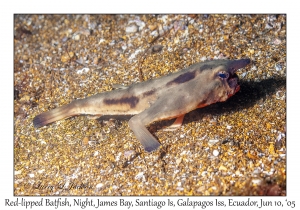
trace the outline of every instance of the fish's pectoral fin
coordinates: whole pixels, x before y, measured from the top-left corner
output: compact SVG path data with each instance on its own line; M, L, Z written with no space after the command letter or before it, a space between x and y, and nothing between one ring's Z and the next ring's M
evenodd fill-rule
M163 129L165 131L172 131L176 130L180 127L182 126L183 121L185 114L178 116L171 126L168 127Z
M179 127L181 124L185 114L192 110L189 105L189 98L185 98L178 94L177 95L171 94L167 94L167 95L159 99L147 109L136 115L130 119L129 124L130 127L136 136L136 137L141 143L144 147L146 151L150 152L156 150L160 145L158 141L154 137L146 128L145 126L153 122L157 121L170 119L177 118L173 127ZM197 105L192 104L192 107L196 107Z
M160 144L161 145L155 138L147 129L144 124L143 125L140 119L139 120L139 115L136 115L129 120L129 125L131 129L134 133L136 137L140 142L144 148L146 152L151 152L159 148Z

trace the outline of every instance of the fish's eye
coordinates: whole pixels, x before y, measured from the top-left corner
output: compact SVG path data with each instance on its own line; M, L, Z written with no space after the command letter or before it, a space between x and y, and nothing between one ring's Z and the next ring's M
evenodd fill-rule
M230 75L226 72L222 72L222 71L218 73L218 76L222 79L227 79L229 76Z

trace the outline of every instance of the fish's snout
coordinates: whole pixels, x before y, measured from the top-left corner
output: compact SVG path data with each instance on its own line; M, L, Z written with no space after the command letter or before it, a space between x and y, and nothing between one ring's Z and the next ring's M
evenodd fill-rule
M236 60L230 61L230 62L228 67L230 71L232 74L236 72L238 69L246 67L251 61L250 59L239 59L241 60Z
M251 61L250 59L242 59L238 60L233 60L229 62L228 66L227 66L230 73L230 76L227 81L229 86L230 90L228 93L228 98L232 96L237 92L240 90L239 80L237 75L235 72L239 69L246 67Z

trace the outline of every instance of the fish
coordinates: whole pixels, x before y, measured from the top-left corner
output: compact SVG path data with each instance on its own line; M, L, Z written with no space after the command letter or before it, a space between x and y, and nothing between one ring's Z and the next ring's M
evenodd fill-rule
M146 126L153 122L177 118L174 123L169 127L174 128L181 126L185 114L195 109L204 107L217 102L224 102L240 90L239 78L236 73L238 70L245 67L251 62L249 58L234 60L212 60L194 64L182 70L157 78L134 84L110 91L103 92L83 99L77 99L68 104L40 114L34 117L33 124L35 128L39 128L59 120L65 119L77 115L88 115L95 118L107 115L132 115L128 123L130 128L143 147L146 152L152 152L158 149L161 145L157 139L150 133Z

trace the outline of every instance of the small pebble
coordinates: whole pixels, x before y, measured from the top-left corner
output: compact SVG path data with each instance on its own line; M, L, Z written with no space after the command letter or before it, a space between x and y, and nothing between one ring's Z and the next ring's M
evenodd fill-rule
M226 171L228 170L225 166L221 165L219 168L220 172L221 170Z
M16 171L15 170L15 175L18 175L22 173L22 171L20 170Z
M277 71L281 71L282 69L282 65L277 63L276 65L275 63L275 68Z
M93 60L93 64L98 65L100 58L99 57L95 57Z
M154 47L153 45L151 49L152 53L156 53L162 50L163 46L161 45L154 45Z
M276 38L273 42L274 45L280 45L281 44L281 40Z
M44 169L38 170L38 174L39 172L40 174L44 172L45 170L46 169Z
M81 35L77 34L72 38L77 41L80 40L80 36Z
M276 92L276 99L281 100L285 100L285 92L284 92L280 90Z
M286 154L280 154L278 155L282 158L285 158L286 156Z
M180 158L176 160L176 164L177 166L181 163L182 159L183 158Z
M142 172L138 173L135 177L135 179L139 179L144 178L144 172Z
M92 33L91 32L90 30L85 28L81 28L78 32L78 33L83 35L88 36Z
M214 150L213 153L214 156L218 156L219 155L219 151L218 150Z
M159 35L157 30L151 32L151 36L156 37Z
M88 145L89 138L88 137L84 137L83 139L83 143L84 145Z
M130 33L136 33L138 30L138 26L136 24L132 24L132 25L127 26L125 31L127 31L125 32L129 34Z
M252 183L255 184L259 185L260 184L262 180L258 179L252 179Z
M77 70L77 74L87 73L90 69L88 68L82 68L84 69Z
M105 185L101 183L100 183L96 185L96 188L100 189L101 188Z
M135 152L134 150L128 150L130 151L126 151L125 150L124 155L125 158L129 158L136 153Z
M184 21L182 20L178 20L180 21L175 21L174 24L174 30L176 31L181 30L185 30L186 29L186 25Z
M148 28L152 31L156 29L157 27L157 25L149 25Z
M208 145L211 146L213 146L215 144L219 142L220 141L216 139L212 139L208 141Z
M66 36L62 38L62 42L66 42L68 40L68 36L67 38Z
M23 96L20 100L20 102L28 102L30 100L30 96L28 95Z
M61 57L61 60L63 63L67 62L74 57L74 52L68 52L64 53Z

